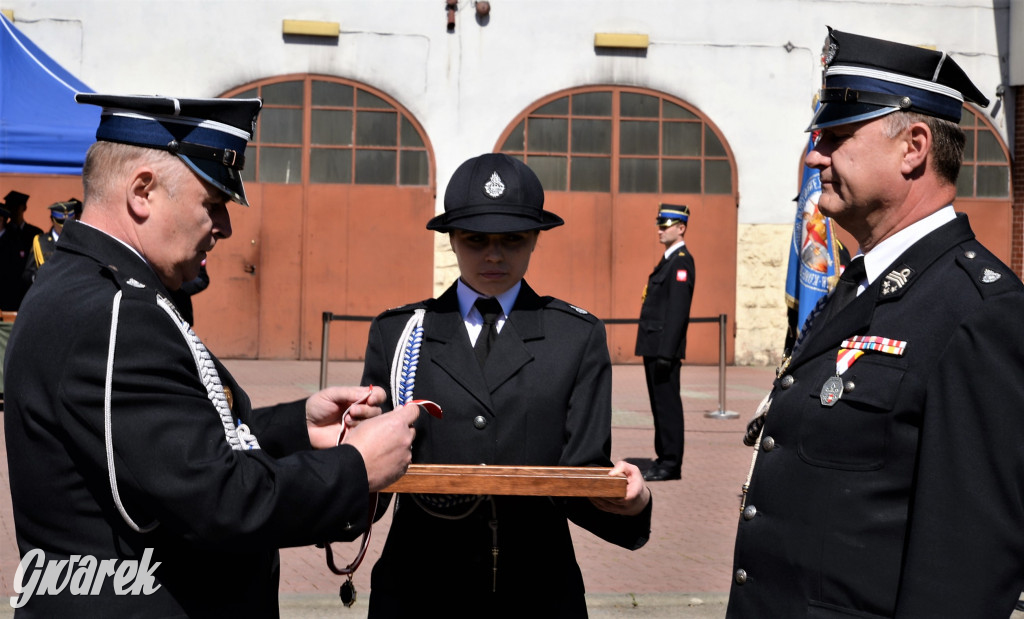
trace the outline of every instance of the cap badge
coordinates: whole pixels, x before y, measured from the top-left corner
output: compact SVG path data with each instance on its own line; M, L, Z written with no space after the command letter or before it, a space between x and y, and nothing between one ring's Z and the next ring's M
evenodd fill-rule
M830 66L834 60L838 51L838 44L829 34L825 40L822 51L822 64L826 67Z
M882 295L887 296L895 293L906 285L914 271L908 267L904 267L892 271L886 275L882 285Z
M492 174L484 186L484 191L487 196L494 199L500 198L505 193L505 184L495 170Z
M983 272L981 279L982 282L987 284L995 282L1001 278L1001 274L990 269L986 268Z

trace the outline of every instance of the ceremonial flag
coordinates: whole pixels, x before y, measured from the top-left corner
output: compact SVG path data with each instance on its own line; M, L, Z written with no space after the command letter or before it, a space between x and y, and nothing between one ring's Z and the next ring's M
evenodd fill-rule
M821 194L821 184L818 170L805 165L802 176L791 243L786 286L786 299L788 310L788 326L785 348L790 351L808 315L821 297L825 296L834 285L840 272L840 243L833 237L833 223L831 219L822 215L818 209L818 200ZM813 132L808 143L808 153L814 146L818 136L818 132Z

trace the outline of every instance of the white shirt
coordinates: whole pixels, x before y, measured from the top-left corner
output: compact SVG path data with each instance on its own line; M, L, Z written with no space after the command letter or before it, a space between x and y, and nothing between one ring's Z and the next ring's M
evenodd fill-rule
M867 253L857 255L863 255L866 277L866 281L862 281L858 289L858 295L869 286L878 278L884 275L883 270L890 266L903 252L925 236L956 218L956 213L952 205L948 205L892 235L879 243Z
M481 331L483 323L483 317L474 304L478 298L486 298L486 295L482 295L471 288L459 279L457 285L457 290L460 312L463 318L472 344L474 345ZM510 311L521 289L522 282L521 280L508 290L496 297L504 312L498 318L495 324L498 333L502 329L509 311Z
M667 259L679 248L684 247L685 243L682 239L667 249L664 253L664 258Z

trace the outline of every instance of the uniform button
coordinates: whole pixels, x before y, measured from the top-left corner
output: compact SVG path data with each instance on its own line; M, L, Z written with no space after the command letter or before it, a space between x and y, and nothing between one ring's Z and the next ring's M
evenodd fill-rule
M487 427L488 423L486 417L479 415L473 418L473 424L475 428L481 430Z
M787 374L780 379L780 386L786 390L794 384L795 380L793 376Z
M756 507L751 505L745 507L742 513L743 518L748 521L752 519L756 516L757 512Z
M770 451L775 448L775 441L773 437L767 436L762 439L762 446L765 452Z
M968 250L964 254L966 258L970 259L974 259L976 257L976 253L972 250Z
M856 386L854 382L852 380L848 380L843 383L844 391L849 392L854 390Z
M745 584L747 580L747 572L743 569L737 569L734 574L734 580L736 584L741 585Z

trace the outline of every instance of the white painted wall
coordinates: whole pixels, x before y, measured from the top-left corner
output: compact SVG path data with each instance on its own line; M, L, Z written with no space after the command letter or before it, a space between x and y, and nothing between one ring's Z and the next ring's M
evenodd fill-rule
M914 44L931 45L949 52L990 98L1007 70L1010 0L903 0L886 2L835 0L492 0L490 18L481 26L471 0L460 0L456 31L449 35L441 0L44 0L1 0L0 8L14 10L16 26L95 91L213 97L244 83L274 75L307 72L341 76L369 84L392 95L420 121L436 148L439 188L463 159L492 149L500 133L514 117L542 96L573 86L604 83L644 86L677 96L701 109L724 132L739 165L740 223L783 223L792 218L798 164L813 95L820 79L819 55L827 24L839 29ZM593 46L594 32L648 33L651 43L645 57L598 54ZM284 18L340 22L341 37L320 42L286 42L281 32ZM993 120L1006 139L1005 107Z
M493 150L503 130L519 114L546 95L574 86L608 84L646 87L676 96L699 108L721 130L735 156L739 181L739 256L736 359L740 363L770 363L783 338L786 246L795 211L798 175L814 93L820 85L820 52L827 24L844 31L948 51L993 102L997 86L1008 82L1012 51L1017 85L1024 79L1024 34L1010 42L1010 32L1023 33L1020 0L492 0L489 19L477 21L473 0L460 0L455 33L447 33L444 2L431 0L0 0L0 9L13 10L15 26L90 87L99 92L159 94L187 97L216 96L245 83L277 75L314 73L338 76L361 82L390 94L420 122L432 143L437 166L438 212L442 209L443 190L453 170L468 157ZM648 34L651 44L645 54L599 52L592 46L595 32ZM338 22L342 32L336 40L284 39L281 26L284 19ZM1006 113L1013 105L999 105L991 121L1009 144ZM444 261L440 255L437 265L443 279ZM1011 29L1011 1L1017 26Z

